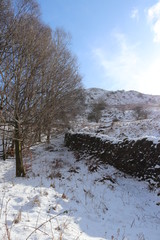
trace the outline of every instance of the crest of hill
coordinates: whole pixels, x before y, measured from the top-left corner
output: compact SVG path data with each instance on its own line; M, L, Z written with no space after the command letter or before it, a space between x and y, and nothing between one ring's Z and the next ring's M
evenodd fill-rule
M158 95L154 95L144 94L136 91L130 90L132 91L117 90L119 91L110 91L102 89L96 88L85 89L86 99L86 103L90 104L97 101L102 100L108 105L116 105L135 104L139 104L156 105L160 105L160 96Z

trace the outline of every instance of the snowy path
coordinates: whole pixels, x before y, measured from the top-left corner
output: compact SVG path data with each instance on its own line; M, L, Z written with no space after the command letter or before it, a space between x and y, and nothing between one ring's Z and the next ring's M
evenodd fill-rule
M160 240L160 207L156 203L160 202L160 198L154 190L150 191L147 183L130 178L125 178L122 173L109 166L98 170L98 172L88 172L88 163L84 161L78 161L74 158L73 153L68 151L63 145L62 137L54 140L49 149L44 145L38 146L33 149L32 168L28 174L28 178L14 178L15 173L14 160L12 159L6 161L0 160L0 239L7 239L7 230L11 240L23 240L27 239L42 240L104 240Z

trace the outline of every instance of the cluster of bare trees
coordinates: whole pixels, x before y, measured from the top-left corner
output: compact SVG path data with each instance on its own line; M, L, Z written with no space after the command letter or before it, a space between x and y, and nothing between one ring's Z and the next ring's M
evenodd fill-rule
M25 176L22 157L24 146L31 144L38 140L41 140L41 135L46 133L49 142L51 132L53 127L62 126L67 126L69 122L76 114L83 98L83 93L81 83L81 76L79 75L77 62L75 57L71 53L69 46L70 42L70 36L63 29L56 29L53 31L40 20L39 15L39 8L36 0L1 0L0 3L0 105L1 111L0 116L1 126L5 124L10 127L10 131L14 142L16 159L16 176ZM3 132L8 130L8 127L4 127Z
M97 122L97 124L102 116L102 111L105 109L106 105L105 101L101 98L99 98L96 103L94 103L92 104L90 113L88 115L88 120L92 122L93 120L93 122Z

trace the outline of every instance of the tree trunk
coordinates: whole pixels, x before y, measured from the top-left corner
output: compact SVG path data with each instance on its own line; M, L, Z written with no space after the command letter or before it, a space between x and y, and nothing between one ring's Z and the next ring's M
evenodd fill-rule
M47 132L47 143L50 144L50 129L48 129Z
M5 161L7 157L7 151L6 153L7 147L7 143L5 143L5 124L4 127L3 132L2 141L3 155L2 154L3 158L4 162Z
M41 142L41 126L38 133L38 141Z
M7 157L6 154L7 156L6 151L6 147L5 143L4 132L3 134L2 142L3 148L3 160L5 161Z
M16 177L23 177L25 176L25 172L23 164L22 151L22 143L20 139L20 133L18 123L18 121L16 121L15 128L15 138L14 142L15 144L15 148L16 164Z

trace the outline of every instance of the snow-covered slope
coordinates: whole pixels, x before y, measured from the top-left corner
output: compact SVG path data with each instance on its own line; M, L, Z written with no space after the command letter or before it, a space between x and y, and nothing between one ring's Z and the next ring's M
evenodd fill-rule
M135 91L108 91L101 89L94 88L85 90L86 98L85 105L86 109L83 118L79 118L78 123L76 123L74 130L77 131L83 131L100 133L113 137L120 139L127 138L134 138L145 137L160 138L160 96L149 95L140 93ZM100 117L98 117L98 121L94 119L89 119L89 114L93 112L94 116L93 106L99 103L103 103L103 108L100 112Z
M85 91L87 99L87 102L90 103L93 101L97 100L100 98L102 98L106 103L106 104L110 105L129 104L152 104L150 105L155 104L160 105L160 96L156 95L152 95L144 94L139 92L133 91L126 91L122 90L116 91L109 91L101 89L95 88L89 88L91 89L86 89Z
M63 145L63 136L53 140L50 146L43 144L33 148L32 158L28 159L25 164L28 169L28 178L15 178L15 163L13 159L9 159L5 161L1 160L0 165L0 239L5 240L89 240L159 240L160 232L160 202L160 197L157 190L151 188L148 183L136 180L126 176L124 174L109 165L99 168L97 172L90 172L89 170L92 163L90 159L84 159L77 161L73 153L68 151Z

